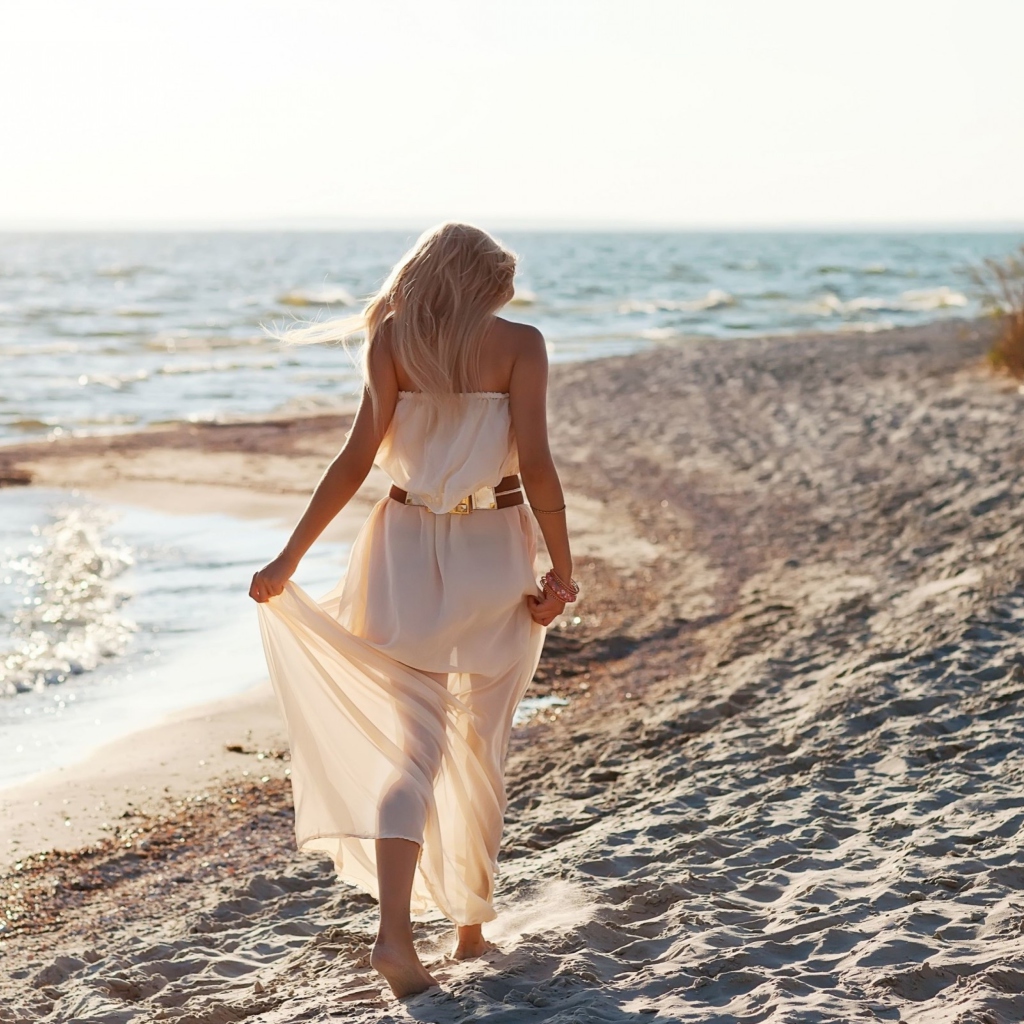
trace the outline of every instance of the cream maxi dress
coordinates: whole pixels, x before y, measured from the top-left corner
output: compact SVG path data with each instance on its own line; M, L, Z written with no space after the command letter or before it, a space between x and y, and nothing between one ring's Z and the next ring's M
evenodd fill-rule
M318 602L290 581L281 595L257 606L270 677L284 712L290 739L298 848L329 853L341 876L377 896L374 838L400 837L422 844L411 898L413 913L436 907L454 923L468 925L494 919L493 885L506 801L502 775L513 715L537 665L546 630L532 621L524 597L538 592L534 572L538 528L526 504L452 515L457 501L518 471L518 455L505 393L473 392L457 396L458 415L437 418L423 394L400 391L395 413L375 460L395 482L426 505L405 505L387 497L375 505L352 547L347 574L333 591Z

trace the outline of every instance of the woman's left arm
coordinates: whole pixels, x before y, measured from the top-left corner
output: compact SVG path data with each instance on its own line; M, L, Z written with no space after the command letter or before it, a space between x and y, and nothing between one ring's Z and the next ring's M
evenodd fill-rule
M344 446L325 471L314 491L303 514L280 554L253 576L249 596L261 603L282 592L287 581L294 573L301 559L327 526L356 493L370 471L382 438L375 424L372 405L368 389L364 389L358 411ZM374 378L382 408L381 422L386 425L390 423L397 400L397 384L388 359L388 366L377 368Z

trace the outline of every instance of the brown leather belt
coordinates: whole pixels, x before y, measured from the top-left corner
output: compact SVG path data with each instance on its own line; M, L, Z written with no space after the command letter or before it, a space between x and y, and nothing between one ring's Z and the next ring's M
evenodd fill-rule
M490 508L504 508L524 503L524 498L519 477L517 473L503 478L493 487L482 488L459 501L451 511L455 514L465 514L475 510L482 510ZM411 499L408 492L395 485L391 486L389 497L403 504L423 504Z

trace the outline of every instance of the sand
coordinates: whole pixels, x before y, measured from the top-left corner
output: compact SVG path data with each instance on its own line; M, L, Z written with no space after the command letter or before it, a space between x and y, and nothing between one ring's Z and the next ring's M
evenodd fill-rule
M0 1021L603 1021L1013 1021L1024 1019L1024 785L1024 462L1019 445L1024 393L984 370L985 325L951 323L884 334L690 344L555 370L554 450L570 494L585 596L549 637L535 692L561 693L570 703L513 733L498 918L484 930L499 948L480 961L448 962L450 925L434 916L417 922L418 946L442 988L398 1003L368 967L375 903L334 880L328 863L293 853L286 761L265 691L196 714L200 743L174 758L173 723L154 730L135 763L113 755L108 776L92 765L93 795L114 802L120 768L173 788L113 823L91 847L27 857L0 881L8 922L1 944ZM182 484L191 474L256 502L269 492L299 498L337 442L343 420L325 419L148 432L125 439L4 451L2 471L67 486L90 457L93 487ZM189 776L204 737L218 768ZM251 741L238 730L261 707ZM39 780L40 807L55 793Z

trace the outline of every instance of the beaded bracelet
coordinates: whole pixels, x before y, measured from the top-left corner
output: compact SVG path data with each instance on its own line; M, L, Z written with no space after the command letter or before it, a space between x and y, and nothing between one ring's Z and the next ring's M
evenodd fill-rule
M566 505L564 504L560 508L552 510L539 509L531 504L530 507L535 513L548 514L557 514L566 511Z
M580 589L579 584L572 578L568 584L562 581L553 568L541 577L539 582L542 590L549 590L560 600L564 603L571 603L576 601Z

